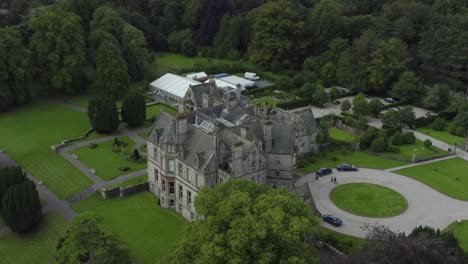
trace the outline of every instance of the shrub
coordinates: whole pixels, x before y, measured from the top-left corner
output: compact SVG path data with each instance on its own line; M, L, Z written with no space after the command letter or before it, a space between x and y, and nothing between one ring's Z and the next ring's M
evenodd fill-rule
M404 133L403 136L404 140L404 144L414 144L416 140L416 138L412 132L406 132L408 133Z
M455 131L455 135L459 136L463 136L461 137L465 136L466 131L463 127L459 126L460 127L457 127Z
M97 146L97 144L95 143L90 143L90 147L91 149L95 149Z
M438 118L432 123L431 127L433 130L442 131L446 127L447 123L447 121L443 118Z
M396 153L400 153L400 148L396 146L390 145L387 147L387 151L390 152Z
M146 104L145 99L143 95L138 93L131 93L124 98L121 111L121 116L123 121L127 123L131 127L136 127L141 125L144 123L146 116Z
M404 143L404 139L403 135L399 132L396 132L391 138L391 142L392 144L397 146L405 144Z
M100 96L90 100L88 106L88 115L90 122L92 126L97 132L102 133L109 133L114 131L118 128L119 124L118 113L116 107L115 100L110 96Z
M338 161L338 158L335 156L334 156L330 159L333 161Z
M424 146L427 148L430 148L432 145L432 141L430 139L426 139L424 142Z
M351 104L349 100L348 99L344 100L341 104L340 109L342 112L348 112L351 108Z
M385 152L387 149L388 143L386 138L384 137L379 137L375 139L374 139L371 144L371 150L378 153L383 152Z

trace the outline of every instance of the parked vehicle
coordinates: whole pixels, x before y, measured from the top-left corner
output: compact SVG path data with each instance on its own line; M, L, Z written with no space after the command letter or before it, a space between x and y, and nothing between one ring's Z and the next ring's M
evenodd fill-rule
M355 166L347 164L339 164L341 165L337 165L337 170L340 171L358 171L358 168Z
M321 168L317 170L316 171L316 175L322 177L320 176L324 176L332 173L332 169L328 168Z
M392 104L396 102L393 98L389 97L388 97L384 99L385 102L390 103Z
M398 112L398 111L402 110L398 107L392 107L394 108L390 108Z
M322 215L322 219L323 221L332 225L336 227L338 227L342 225L342 220L336 216L330 215L324 214L326 215Z
M245 72L244 78L252 81L256 81L260 79L260 78L256 73L250 72Z
M436 116L437 116L437 114L433 112L427 112L426 115L427 117Z

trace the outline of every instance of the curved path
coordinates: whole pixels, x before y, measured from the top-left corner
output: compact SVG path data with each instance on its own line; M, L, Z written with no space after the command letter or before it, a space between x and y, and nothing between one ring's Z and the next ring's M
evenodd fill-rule
M334 169L333 177L337 177L337 185L330 182L331 176L326 176L315 180L315 176L311 174L307 175L310 190L316 204L317 209L323 214L332 214L340 217L343 221L343 226L336 228L325 223L325 226L338 232L359 237L365 237L367 233L366 226L381 225L388 227L391 231L410 233L413 228L419 225L425 225L441 229L445 228L450 224L460 219L468 219L468 202L457 200L449 197L422 183L407 177L390 172L372 169L359 169L359 172L339 172ZM375 218L363 217L352 214L340 209L331 201L329 197L331 190L340 184L349 183L361 183L359 182L378 184L392 189L403 195L408 200L408 207L406 211L400 215L388 218Z

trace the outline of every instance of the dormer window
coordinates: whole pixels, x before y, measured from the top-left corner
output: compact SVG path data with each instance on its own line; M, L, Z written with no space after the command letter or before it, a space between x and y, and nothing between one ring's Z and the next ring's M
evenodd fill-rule
M172 144L167 144L167 151L170 153L176 153L176 145Z

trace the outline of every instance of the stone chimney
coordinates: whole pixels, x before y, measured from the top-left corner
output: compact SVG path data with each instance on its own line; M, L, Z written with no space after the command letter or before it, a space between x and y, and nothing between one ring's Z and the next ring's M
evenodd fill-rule
M177 135L184 134L188 132L187 115L185 114L179 114L177 118L176 129Z
M265 117L269 116L268 115L269 108L268 103L269 102L264 102L263 109L264 118Z
M235 91L236 93L237 100L240 101L241 97L241 86L242 85L238 84L237 83Z
M272 150L273 141L272 136L272 127L273 123L270 121L266 121L264 124L263 128L264 132L265 148L265 152L270 153Z
M247 139L247 135L248 133L249 127L245 126L246 125L241 125L240 128L240 132L241 136L243 139Z
M202 98L202 108L207 108L209 107L210 95L207 93L203 93Z

